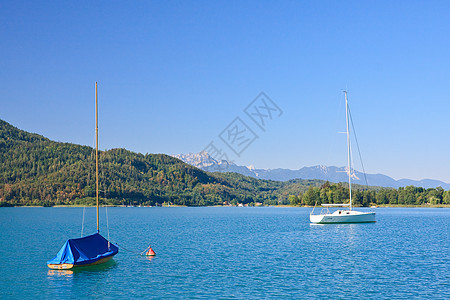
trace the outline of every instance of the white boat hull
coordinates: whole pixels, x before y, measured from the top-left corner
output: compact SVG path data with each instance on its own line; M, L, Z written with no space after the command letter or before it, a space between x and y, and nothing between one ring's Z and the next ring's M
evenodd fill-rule
M310 221L313 223L320 224L343 223L365 223L376 222L375 217L375 212L364 212L344 210L339 210L335 212L330 214L320 214L318 215L310 214Z

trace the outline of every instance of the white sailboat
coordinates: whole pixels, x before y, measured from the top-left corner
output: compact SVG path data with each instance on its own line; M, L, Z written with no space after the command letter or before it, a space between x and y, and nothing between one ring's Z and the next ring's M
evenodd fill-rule
M323 208L319 214L314 214L314 208L310 215L310 222L318 224L341 223L362 223L375 222L375 212L365 212L357 211L353 210L352 203L351 171L351 159L349 125L349 111L348 104L347 91L344 91L345 95L346 112L346 116L347 152L348 164L347 168L349 185L349 195L350 201L346 204L322 204ZM339 209L331 213L329 210L330 207L348 207L348 210Z

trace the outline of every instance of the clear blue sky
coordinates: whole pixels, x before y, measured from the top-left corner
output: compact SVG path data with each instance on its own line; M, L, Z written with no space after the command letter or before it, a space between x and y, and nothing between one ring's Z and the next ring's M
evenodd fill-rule
M348 88L351 107L366 170L370 173L381 173L397 178L431 178L450 182L450 2L445 1L63 1L0 1L0 118L22 129L41 134L53 140L89 145L94 145L94 82L99 81L100 141L102 149L122 147L138 152L172 154L198 152L213 141L237 163L262 168L297 168L320 164L342 166L346 164L345 138L336 132L345 130L342 90ZM218 136L238 116L259 136L239 157L223 144ZM283 114L269 122L264 132L242 111L262 90L282 109Z

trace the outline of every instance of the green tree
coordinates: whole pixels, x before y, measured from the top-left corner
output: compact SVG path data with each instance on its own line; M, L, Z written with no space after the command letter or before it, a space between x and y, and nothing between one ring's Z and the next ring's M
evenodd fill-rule
M311 186L307 189L309 190L303 195L303 199L302 200L305 205L311 206L317 204L315 203L320 204L320 193L318 188L313 188L315 187Z
M450 189L449 191L445 191L444 196L443 194L443 199L442 203L445 204L450 204Z
M376 203L380 205L387 204L389 202L388 197L388 191L385 189L380 189L376 194Z
M300 204L298 196L294 195L289 195L288 199L290 204L293 205L297 206L298 205Z
M440 204L442 203L443 195L443 190L440 186L438 190L438 188L431 188L427 189L427 199L428 203L435 205Z

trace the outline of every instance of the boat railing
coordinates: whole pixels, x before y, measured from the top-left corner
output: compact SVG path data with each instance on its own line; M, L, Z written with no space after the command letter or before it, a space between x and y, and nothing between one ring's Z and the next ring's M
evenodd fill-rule
M350 205L349 203L335 204L324 203L320 205L322 206L322 208L319 214L320 215L326 214L330 214L329 208L332 207L349 207ZM317 205L317 201L310 214L313 215L314 215L314 211Z
M329 208L327 207L323 207L321 210L320 215L329 214L330 214Z
M331 213L329 209L331 207L348 207L351 205L349 204L321 204L322 208L319 214L320 215L329 214ZM315 205L311 213L309 214L314 215L314 210L316 207L316 205Z

